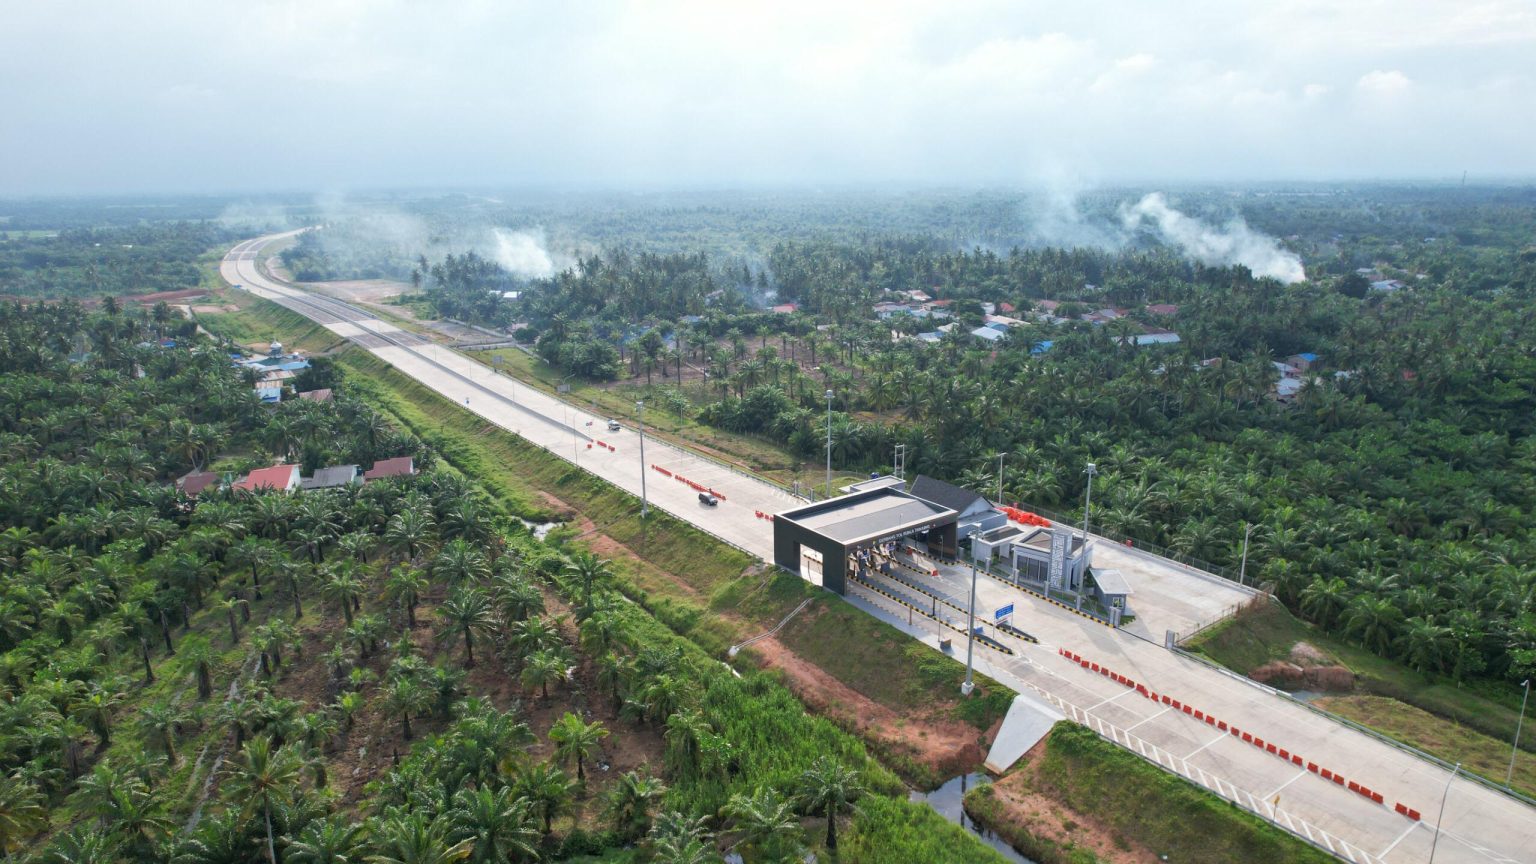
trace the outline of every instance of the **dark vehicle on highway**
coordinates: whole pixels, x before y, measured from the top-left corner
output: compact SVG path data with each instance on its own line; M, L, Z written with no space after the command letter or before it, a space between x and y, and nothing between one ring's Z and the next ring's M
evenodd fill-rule
M712 494L705 492L700 492L698 496L700 503L712 507L718 505L718 499Z

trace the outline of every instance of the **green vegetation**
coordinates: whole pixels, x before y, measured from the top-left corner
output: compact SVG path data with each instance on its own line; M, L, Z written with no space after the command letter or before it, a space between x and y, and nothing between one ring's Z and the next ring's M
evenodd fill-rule
M239 311L199 312L194 315L196 321L210 331L242 347L268 343L280 333L286 349L303 351L315 354L329 351L347 343L345 339L293 311L237 290L226 289L219 292L214 302L240 305Z
M3 434L12 457L0 471L0 519L8 570L0 644L0 755L7 850L42 851L48 860L275 862L341 854L351 860L561 859L601 853L638 840L651 860L718 860L720 845L740 839L755 850L834 849L841 843L876 861L996 861L973 837L905 800L905 787L853 737L807 712L770 674L733 672L616 592L619 582L603 559L539 542L501 517L499 505L455 471L290 496L208 488L192 502L166 482L227 448L324 461L390 455L379 448L416 446L349 398L266 409L212 345L130 349L154 321L110 312L87 319L76 305L3 309ZM70 365L54 346L77 327L102 334L93 360ZM16 409L63 390L68 408L34 415ZM618 777L587 770L598 756L626 762ZM640 753L610 753L608 740L631 740ZM120 406L147 402L157 409L138 417ZM121 374L137 363L145 377Z
M234 235L214 224L201 222L165 222L131 226L65 229L54 234L0 231L0 294L23 297L74 298L132 295L199 288L202 280L198 259L210 249L232 240Z
M1028 785L1074 812L1090 814L1119 835L1173 861L1219 864L1232 861L1327 862L1334 858L1208 792L1162 770L1104 740L1086 728L1063 721L1047 737L1044 753L1029 768ZM985 785L968 792L964 801L970 815L1043 864L1093 861L1093 856L1076 849L1066 849L1019 832L998 806L991 787Z

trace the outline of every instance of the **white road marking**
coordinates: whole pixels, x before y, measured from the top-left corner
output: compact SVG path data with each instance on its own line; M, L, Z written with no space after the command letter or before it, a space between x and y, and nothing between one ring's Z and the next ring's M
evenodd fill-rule
M1103 700L1087 709L1090 712L1098 708L1115 701L1124 696L1135 691L1127 689L1112 697Z
M1384 858L1404 839L1423 823L1411 822L1408 826L1397 838L1376 856L1378 858Z
M1209 747L1230 736L1226 734L1220 734L1208 742L1182 758L1187 761L1188 759L1192 758Z
M1265 796L1266 801L1272 799L1287 787L1301 777L1310 773L1305 769L1301 769L1297 773L1284 783Z
M1147 717L1131 726L1127 727L1126 731L1132 731L1142 725L1155 719L1168 711L1172 710L1171 706L1166 706L1161 710Z

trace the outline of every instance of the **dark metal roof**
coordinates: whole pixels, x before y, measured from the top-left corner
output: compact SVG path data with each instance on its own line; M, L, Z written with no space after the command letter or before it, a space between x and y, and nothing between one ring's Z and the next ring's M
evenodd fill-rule
M847 545L874 540L953 521L957 515L954 511L891 488L881 488L832 499L781 513L777 518L790 521L836 542Z
M925 475L918 475L911 488L911 492L914 496L960 513L964 512L979 502L986 504L986 499L974 492Z

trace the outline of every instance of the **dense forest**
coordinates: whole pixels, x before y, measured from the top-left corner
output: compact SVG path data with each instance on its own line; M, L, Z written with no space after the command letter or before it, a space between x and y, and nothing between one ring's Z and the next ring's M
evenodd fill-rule
M203 274L196 260L218 246L239 239L239 235L208 222L174 222L115 227L72 228L36 236L29 233L9 234L0 229L0 294L21 297L56 297L93 298L191 289L200 286Z
M192 468L232 474L276 461L363 462L411 452L430 469L433 456L348 394L342 378L335 401L262 405L220 347L196 338L162 349L153 314L65 303L0 308L0 548L9 577L0 588L0 856L35 862L517 862L602 854L607 861L718 862L725 849L758 862L836 848L846 861L988 861L994 854L965 832L905 797L905 787L851 736L813 716L767 673L735 674L619 595L607 563L583 551L540 543L465 477L450 471L291 495L212 488L189 500L171 481Z

